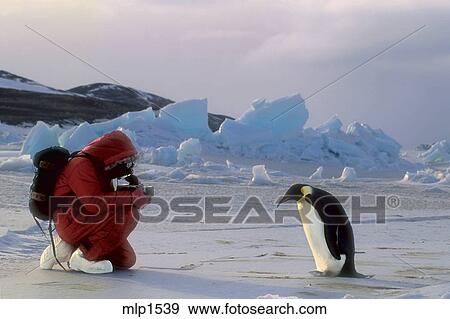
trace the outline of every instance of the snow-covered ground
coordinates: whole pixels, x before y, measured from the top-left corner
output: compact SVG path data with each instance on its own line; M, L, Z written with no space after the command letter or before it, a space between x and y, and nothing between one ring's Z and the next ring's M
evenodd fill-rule
M155 186L157 195L167 199L180 195L203 197L225 195L232 196L230 215L234 216L248 198L257 196L273 217L275 200L293 182L308 182L340 195L363 195L363 204L373 205L374 195L397 196L401 201L397 209L387 208L386 224L377 224L373 215L363 215L361 224L354 223L357 250L356 261L357 269L362 273L376 275L371 279L325 278L314 277L309 272L314 270L314 263L301 227L292 217L281 224L231 224L179 223L169 222L174 213L162 223L140 223L130 239L138 254L138 264L130 271L124 271L102 276L95 276L59 271L45 271L38 269L38 258L47 242L32 221L27 208L28 188L32 178L31 173L2 171L0 175L1 186L0 207L0 285L1 297L106 298L167 298L253 298L269 294L302 298L422 298L450 296L450 240L448 234L450 223L450 187L443 185L404 184L397 181L377 179L359 179L344 182L329 179L312 181L305 177L297 177L268 169L268 173L274 184L270 186L247 186L253 176L251 168L230 166L234 173L225 175L226 168L211 162L207 165L175 168L145 164L139 164L138 173L144 182ZM156 213L158 208L151 206L142 212L145 217ZM198 178L184 179L192 174Z

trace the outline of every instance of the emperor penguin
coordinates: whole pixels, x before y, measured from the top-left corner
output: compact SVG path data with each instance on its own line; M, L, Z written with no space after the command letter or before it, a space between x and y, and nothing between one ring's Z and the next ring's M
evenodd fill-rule
M338 200L330 193L318 188L303 184L294 184L288 190L285 195L278 200L278 206L282 203L292 200L296 201L302 225L316 265L316 270L322 276L356 277L363 278L367 276L358 273L355 268L354 261L355 250L353 230L347 215L344 209Z

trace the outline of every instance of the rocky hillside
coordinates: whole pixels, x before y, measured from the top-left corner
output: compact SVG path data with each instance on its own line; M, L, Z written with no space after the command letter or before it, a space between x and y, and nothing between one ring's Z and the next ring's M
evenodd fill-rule
M13 125L28 123L33 124L39 120L52 124L59 124L78 123L84 121L93 122L98 120L111 119L130 111L137 111L151 107L155 110L165 107L173 101L157 95L118 85L105 83L97 83L76 87L66 91L52 88L23 77L4 71L0 71L0 122ZM209 114L208 124L211 130L216 131L227 116L215 114Z

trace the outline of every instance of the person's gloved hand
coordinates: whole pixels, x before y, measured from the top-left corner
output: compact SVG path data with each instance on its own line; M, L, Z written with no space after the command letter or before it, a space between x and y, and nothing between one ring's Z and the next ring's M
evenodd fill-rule
M152 201L150 197L145 195L144 188L143 186L139 186L131 193L134 206L141 210L143 208Z
M129 175L124 179L130 184L128 185L136 186L134 185L139 185L140 183L140 182L137 176L132 174L130 175Z

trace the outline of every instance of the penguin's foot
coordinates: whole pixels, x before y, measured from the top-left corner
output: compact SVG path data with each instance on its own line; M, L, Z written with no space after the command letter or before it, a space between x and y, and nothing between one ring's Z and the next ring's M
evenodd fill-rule
M327 272L323 272L315 270L316 271L310 271L309 273L315 277L334 277L353 278L363 278L368 279L374 277L374 275L367 275L361 274L357 272L351 273L342 273L338 274Z

